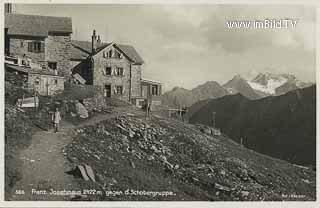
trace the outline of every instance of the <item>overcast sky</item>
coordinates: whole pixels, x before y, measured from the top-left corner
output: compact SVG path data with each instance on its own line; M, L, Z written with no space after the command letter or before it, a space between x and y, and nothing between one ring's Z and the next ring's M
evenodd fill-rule
M245 77L252 76L259 72L290 73L305 81L315 81L316 58L315 53L315 20L316 12L313 7L281 5L257 5L253 6L243 5L24 5L14 5L14 11L17 13L36 14L52 16L67 16L72 17L73 27L73 39L90 41L93 28L101 37L102 41L120 43L133 45L145 61L143 77L164 82L166 90L170 90L173 86L180 86L190 89L207 81L216 81L223 85L235 75L239 74ZM298 19L297 27L286 29L227 29L226 20L245 20L286 19Z

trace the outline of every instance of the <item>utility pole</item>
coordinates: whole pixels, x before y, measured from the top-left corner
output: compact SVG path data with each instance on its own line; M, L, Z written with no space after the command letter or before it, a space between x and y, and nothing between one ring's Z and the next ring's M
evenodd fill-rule
M215 121L216 117L216 112L212 112L212 126L214 129L216 125Z

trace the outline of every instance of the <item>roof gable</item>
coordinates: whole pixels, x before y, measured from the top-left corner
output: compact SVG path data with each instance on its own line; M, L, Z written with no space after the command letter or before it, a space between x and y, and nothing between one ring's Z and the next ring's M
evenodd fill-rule
M8 35L18 35L33 36L44 37L48 36L48 32L68 33L72 33L72 21L70 17L61 17L43 16L35 15L15 14L5 14L5 28L8 28Z
M94 56L108 47L112 45L118 50L124 54L128 59L132 61L136 64L143 64L144 62L133 46L120 44L112 43L100 43L98 47L97 46L97 51L93 54L91 54L91 46L92 48L91 42L87 41L80 41L72 40L72 47L73 45L72 53L72 57L75 59L81 59L81 57L86 55L87 58L90 55Z
M143 64L144 62L140 55L137 52L133 46L120 44L115 44L115 48L116 47L118 48L132 60L137 64Z

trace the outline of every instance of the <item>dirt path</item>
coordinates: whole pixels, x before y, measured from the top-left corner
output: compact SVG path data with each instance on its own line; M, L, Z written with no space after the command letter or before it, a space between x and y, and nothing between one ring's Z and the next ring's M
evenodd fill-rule
M20 158L23 162L21 169L22 173L22 178L16 184L13 189L12 197L8 200L70 200L72 196L52 195L50 190L60 191L67 190L80 191L77 181L73 176L66 173L74 168L74 164L71 164L62 151L63 147L70 143L72 140L71 131L76 127L81 127L94 124L99 122L119 115L128 113L129 112L121 109L121 113L107 114L100 114L93 117L76 126L64 121L61 124L61 128L58 133L54 133L53 130L47 131L38 131L33 136L31 145L20 153ZM23 190L24 194L21 194Z
M66 174L65 172L72 169L71 165L65 157L62 151L63 146L69 143L72 138L68 135L70 130L75 127L73 125L64 121L61 126L60 132L54 134L52 130L48 131L38 131L33 136L31 145L20 153L20 158L23 162L21 169L22 173L22 179L18 181L13 190L13 194L11 200L65 200L65 196L60 196L50 195L48 191L35 193L31 190L61 190L65 189L76 190L77 188L75 185L73 176ZM25 194L17 194L16 190L23 190Z

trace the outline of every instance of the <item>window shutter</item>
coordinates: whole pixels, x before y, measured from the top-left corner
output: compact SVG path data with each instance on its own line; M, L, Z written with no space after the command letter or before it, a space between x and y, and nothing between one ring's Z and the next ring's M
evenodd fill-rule
M125 90L125 87L123 86L122 94L124 94Z
M124 77L125 73L125 68L123 68L123 74L122 74Z
M114 94L117 94L117 89L118 88L114 87Z
M103 58L106 58L106 51L104 51L103 54Z
M103 75L106 75L106 68L102 68Z
M45 50L45 45L42 41L40 44L40 52L44 52Z
M115 68L113 66L111 69L111 75L115 75Z

